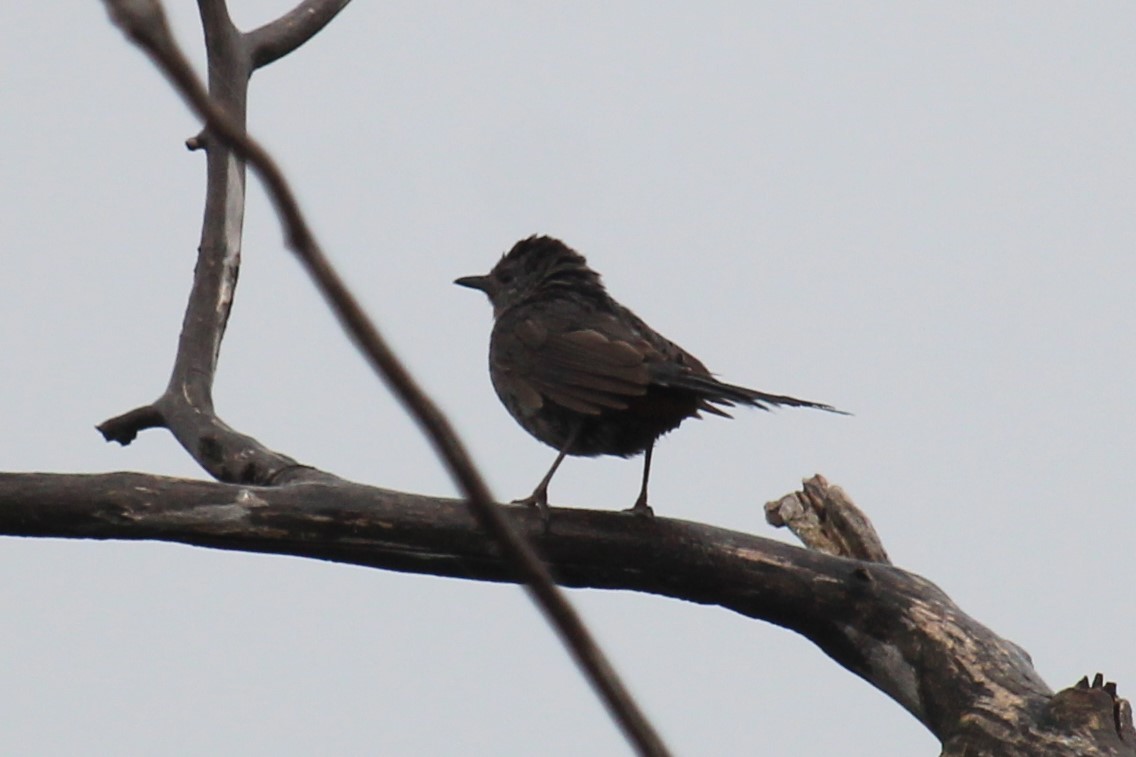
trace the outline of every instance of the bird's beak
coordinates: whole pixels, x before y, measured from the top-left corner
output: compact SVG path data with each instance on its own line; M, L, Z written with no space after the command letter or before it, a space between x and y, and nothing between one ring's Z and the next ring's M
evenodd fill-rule
M489 295L494 288L492 278L486 274L481 276L467 276L456 279L454 283L461 286L479 290L484 292Z

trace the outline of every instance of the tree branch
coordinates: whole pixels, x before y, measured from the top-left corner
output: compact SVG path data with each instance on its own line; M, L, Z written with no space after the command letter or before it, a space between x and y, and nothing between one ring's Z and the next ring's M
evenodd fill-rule
M263 446L251 437L235 432L216 415L212 394L219 354L238 281L246 190L244 161L226 144L205 133L189 141L191 149L205 147L207 163L205 204L198 256L170 380L162 396L153 403L110 419L97 426L105 439L128 445L143 428L166 427L204 470L220 481L265 485L310 477L324 480L331 477ZM205 35L210 93L242 131L245 123L251 62L244 40L231 21L225 3L218 0L198 0ZM201 87L187 60L173 41L158 2L108 3L113 19L153 57L171 62L166 72L177 87Z
M918 576L889 565L847 559L740 533L668 518L637 519L613 512L555 509L548 524L529 508L508 508L518 527L541 551L558 581L565 586L639 591L718 606L802 633L840 664L883 691L926 725L944 744L943 754L1136 755L1130 705L1101 681L1051 693L1024 652L962 612L938 587ZM496 542L478 529L463 502L355 485L301 484L263 488L120 473L99 475L0 474L0 534L73 538L155 539L223 549L296 555L387 569L486 581L512 581L515 575Z
M254 69L268 65L298 48L321 30L347 5L350 0L305 0L285 15L246 34Z

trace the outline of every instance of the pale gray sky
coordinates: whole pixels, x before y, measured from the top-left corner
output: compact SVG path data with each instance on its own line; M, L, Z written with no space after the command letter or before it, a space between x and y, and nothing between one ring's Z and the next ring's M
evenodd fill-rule
M874 520L895 562L940 584L965 610L1026 649L1054 689L1099 670L1134 694L1132 570L1136 511L1128 491L1136 450L1136 213L1136 6L1130 2L1056 3L463 3L355 3L303 50L255 76L249 126L281 159L326 247L393 343L458 425L501 499L527 494L554 455L515 426L491 392L485 362L491 312L481 296L450 285L455 276L483 272L520 236L557 234L589 257L616 296L731 382L830 402L857 413L852 419L791 410L690 423L657 447L651 501L659 513L786 539L764 525L761 506L817 471L845 487ZM621 738L521 589L167 545L0 540L0 752L29 754L526 755L626 754ZM168 376L198 240L204 161L181 145L199 127L156 71L91 4L8 3L0 19L0 118L7 141L0 217L8 251L1 286L0 469L202 474L165 432L150 431L125 450L101 442L95 423L158 396ZM908 714L794 634L711 608L620 592L570 594L676 754L932 755L939 746ZM455 491L424 442L356 355L288 254L259 187L251 191L244 264L217 388L218 410L231 425L300 460L367 483L442 495ZM551 488L554 503L616 509L633 503L640 461L569 460ZM200 61L200 32L192 3L172 8L180 37ZM235 2L234 15L245 28L266 22L289 3Z

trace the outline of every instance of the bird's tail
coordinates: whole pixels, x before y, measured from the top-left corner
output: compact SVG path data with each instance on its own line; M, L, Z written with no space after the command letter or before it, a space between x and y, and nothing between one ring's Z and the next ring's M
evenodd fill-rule
M742 405L756 407L767 411L774 407L783 406L811 408L844 415L851 414L827 404L797 398L789 396L771 394L719 381L710 375L702 375L688 371L683 371L671 376L655 378L659 384L694 392L704 399L703 410L722 415L729 415L713 407L710 403L727 406Z

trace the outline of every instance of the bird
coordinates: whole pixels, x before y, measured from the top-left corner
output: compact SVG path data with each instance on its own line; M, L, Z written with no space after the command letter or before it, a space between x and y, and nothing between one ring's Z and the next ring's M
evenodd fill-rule
M537 440L559 451L553 463L531 494L514 502L534 506L548 518L548 485L566 456L612 455L626 458L645 454L640 493L629 512L652 517L647 491L655 440L702 413L731 417L724 407L749 406L766 410L778 406L811 408L848 415L832 405L759 391L717 380L698 358L657 332L608 294L600 275L587 265L586 258L558 239L538 234L518 241L487 274L457 278L453 283L485 293L493 308L494 323L489 342L489 373L497 396L518 424Z

